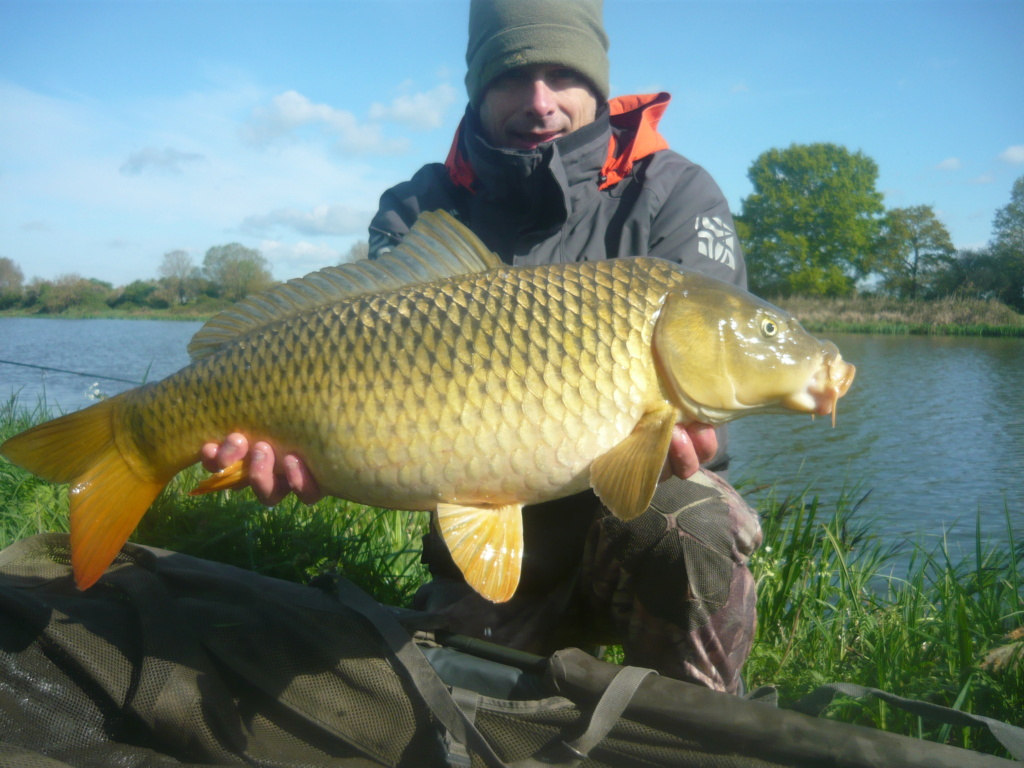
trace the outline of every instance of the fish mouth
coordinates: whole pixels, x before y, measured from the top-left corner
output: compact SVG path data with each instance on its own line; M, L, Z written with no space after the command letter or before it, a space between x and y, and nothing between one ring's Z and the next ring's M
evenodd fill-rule
M845 395L852 383L856 372L855 366L843 360L837 348L832 345L824 352L822 363L814 373L806 389L791 396L783 403L789 408L799 411L808 412L814 415L831 415L833 428L836 423L837 402L839 398Z

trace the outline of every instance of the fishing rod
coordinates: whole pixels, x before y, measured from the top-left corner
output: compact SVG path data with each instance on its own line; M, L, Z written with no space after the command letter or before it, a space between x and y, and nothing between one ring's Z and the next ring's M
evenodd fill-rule
M64 369L33 364L24 363L0 359L0 364L5 364L67 374L75 375L88 378L100 379L135 385L140 385L144 383L132 380L92 373L88 373Z

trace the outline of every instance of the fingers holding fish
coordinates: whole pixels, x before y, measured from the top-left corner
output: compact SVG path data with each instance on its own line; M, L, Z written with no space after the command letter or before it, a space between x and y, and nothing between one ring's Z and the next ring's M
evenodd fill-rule
M244 459L248 453L249 448L247 439L242 433L230 433L222 443L213 442L205 443L201 449L201 463L208 472L217 473Z
M304 504L314 504L324 496L311 472L299 456L289 453L284 455L279 463L272 445L264 441L255 442L250 453L248 439L242 433L230 433L222 443L205 443L201 450L201 459L204 467L208 472L219 473L241 462L247 462L247 469L236 488L251 487L260 503L266 506L272 506L280 502L288 493L293 492Z
M283 479L288 490L292 492L304 503L308 505L314 504L323 498L325 494L320 490L318 484L306 465L298 455L285 453L282 462L284 472Z
M674 426L669 450L659 483L674 475L682 479L687 479L698 471L702 462L710 460L718 451L717 435L713 427L699 423L681 423Z

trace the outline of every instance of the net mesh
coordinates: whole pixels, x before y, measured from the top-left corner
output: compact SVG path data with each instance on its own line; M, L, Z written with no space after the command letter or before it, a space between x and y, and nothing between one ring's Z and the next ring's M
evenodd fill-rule
M353 602L351 609L335 592L279 581L211 562L129 545L96 586L78 592L69 573L67 536L51 534L25 539L0 553L0 768L149 768L247 765L281 768L447 765L443 732L423 696L439 680L426 687L402 654L395 656L380 632L382 619ZM593 768L620 766L694 766L732 768L879 764L956 768L1009 765L1008 761L789 713L663 677L646 679L624 714L584 760L571 764L563 751L556 763ZM548 660L547 699L523 700L479 698L473 722L502 762L525 760L579 737L588 726L595 704L618 669L577 651L561 651ZM474 751L472 766L486 764Z

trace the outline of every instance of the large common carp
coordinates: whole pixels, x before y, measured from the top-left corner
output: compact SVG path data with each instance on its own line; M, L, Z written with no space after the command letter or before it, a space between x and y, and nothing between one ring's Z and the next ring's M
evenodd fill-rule
M740 290L661 259L629 258L522 268L503 265L470 231L445 213L423 213L403 244L382 259L329 268L249 298L205 324L188 346L194 362L164 380L145 385L28 430L2 443L0 454L46 480L70 483L72 565L79 588L87 588L101 576L162 488L182 469L198 461L200 446L236 431L303 458L323 492L375 506L435 512L443 538L470 585L491 601L505 601L516 591L523 552L521 507L593 488L612 513L629 520L648 507L664 463L674 424L683 420L717 424L751 412L786 410L833 415L837 399L846 392L855 373L833 344L811 338L790 315Z

